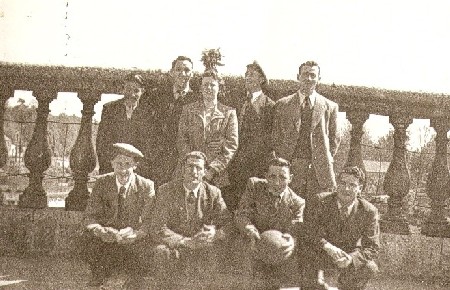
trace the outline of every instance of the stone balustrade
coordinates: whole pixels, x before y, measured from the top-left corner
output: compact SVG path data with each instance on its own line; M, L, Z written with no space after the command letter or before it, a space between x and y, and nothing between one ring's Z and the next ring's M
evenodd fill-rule
M347 164L364 167L361 146L364 123L370 114L386 115L395 129L393 155L384 183L384 191L389 195L388 210L381 220L382 231L391 234L411 234L410 227L402 213L403 200L410 188L410 176L406 156L407 128L414 118L430 119L432 127L437 131L435 160L428 181L427 192L432 201L432 213L422 230L423 234L434 237L450 237L450 221L445 215L445 203L449 196L449 175L447 159L447 133L450 128L450 98L446 95L392 91L361 87L326 85L321 85L318 92L340 104L340 111L346 112L348 120L352 123L351 141ZM47 137L47 122L50 102L57 97L57 92L76 92L83 105L81 126L70 157L70 166L74 175L75 184L66 200L66 211L84 211L90 193L87 188L88 174L94 170L96 155L92 140L92 119L95 103L99 101L102 93L120 93L122 81L131 70L73 67L56 67L0 63L0 133L4 133L3 122L6 101L13 96L15 90L25 90L32 91L38 102L37 117L33 135L25 154L25 164L29 171L29 185L21 196L19 206L23 208L39 209L47 207L47 197L42 185L43 174L50 167L50 152ZM7 155L5 141L0 141L0 166L5 166ZM145 78L154 79L155 75L148 71L139 71ZM283 88L286 92L294 86Z

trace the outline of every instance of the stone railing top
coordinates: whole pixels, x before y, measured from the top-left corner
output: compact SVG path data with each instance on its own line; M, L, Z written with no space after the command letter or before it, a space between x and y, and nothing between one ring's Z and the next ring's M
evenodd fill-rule
M144 78L154 80L162 75L155 76L155 71L111 68L87 67L47 66L15 63L0 62L0 83L16 90L43 90L61 92L80 92L87 91L105 93L120 93L123 78L130 72L136 72L142 74ZM341 111L358 110L375 114L392 116L399 115L405 115L415 118L450 118L450 95L421 92L411 92L356 86L320 84L318 91L324 96L339 103ZM295 90L297 85L295 81L279 80L273 80L270 85L277 90L278 95L287 95L287 92ZM238 81L244 81L241 77Z

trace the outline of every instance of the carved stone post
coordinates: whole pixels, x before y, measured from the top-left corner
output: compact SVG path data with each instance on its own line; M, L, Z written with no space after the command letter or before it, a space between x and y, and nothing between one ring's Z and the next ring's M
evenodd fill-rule
M352 123L350 149L349 147L348 157L345 166L357 166L365 172L365 167L363 162L361 145L362 141L363 130L363 126L369 116L369 113L355 111L347 112L347 119Z
M437 134L435 139L436 145L435 155L432 168L427 181L427 194L431 199L432 210L430 216L422 228L422 234L435 237L450 237L450 220L445 217L445 201L450 197L450 181L447 157L447 148L448 140L447 133L450 128L450 119L444 118L440 119L431 119L431 126L436 130Z
M0 93L0 134L1 138L0 143L0 168L5 166L7 164L8 156L8 150L4 136L4 121L5 105L7 100L14 95L14 91L12 88L6 87L2 87ZM3 86L3 84L0 85Z
M407 137L406 132L407 128L412 122L412 118L405 116L390 116L390 121L393 125L395 130L394 135L394 147L392 160L386 174L384 182L384 191L389 195L388 206L388 212L384 215L380 225L383 232L402 234L410 234L409 225L403 212L402 206L404 197L408 194L410 187L410 173L406 161L406 142Z
M37 114L36 121L33 133L32 138L27 147L24 158L25 165L29 170L29 184L19 199L19 206L25 208L43 208L47 207L47 196L42 184L44 172L51 166L51 153L48 142L47 135L47 120L49 112L49 105L53 98L57 96L57 92L51 92L47 90L41 90L34 93L38 102Z
M96 165L96 155L92 140L92 118L94 114L94 104L100 99L101 93L83 93L79 95L83 103L82 117L79 132L75 143L70 155L70 166L74 176L75 184L65 201L65 209L69 211L84 211L86 207L89 196L89 192L87 186L88 178L88 174L94 170Z

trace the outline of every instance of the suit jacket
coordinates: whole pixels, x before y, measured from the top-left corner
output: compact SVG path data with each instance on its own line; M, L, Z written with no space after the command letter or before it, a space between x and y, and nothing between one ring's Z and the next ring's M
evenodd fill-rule
M351 213L346 219L342 219L339 212L336 193L325 192L314 196L309 200L305 210L305 226L307 230L305 237L308 244L316 251L321 251L323 247L324 243L328 242L340 248L352 256L354 266L358 268L377 257L380 246L380 240L379 217L377 208L369 202L362 198L358 197Z
M273 110L275 102L263 93L261 96L263 105L261 105L259 114L255 111L250 102L246 102L241 109L239 117L239 146L234 158L231 162L228 170L230 177L231 183L239 183L239 187L244 187L250 177L262 177L267 169L267 161L272 157L271 153L273 149L271 140L271 136L273 119Z
M181 171L181 160L185 154L195 150L204 152L208 159L209 167L215 171L217 176L214 179L215 184L220 187L228 184L228 178L225 170L236 152L238 145L238 125L236 111L232 108L218 103L216 109L213 113L208 127L205 127L205 123L203 119L203 102L199 101L184 107L180 119L178 133L177 145L179 157L178 168L177 172ZM217 154L208 148L208 144L212 141L222 141L222 150Z
M118 191L116 181L116 177L114 173L109 173L98 177L88 202L86 210L85 221L85 225L96 223L106 226L118 229L128 227L148 233L148 226L153 211L155 199L154 182L135 174L134 182L131 183L124 202L124 216L122 220L118 220Z
M116 100L105 104L102 111L101 120L99 124L96 142L96 150L98 158L99 170L101 174L113 171L110 163L114 155L113 144L121 142L131 144L142 151L148 163L152 163L157 157L157 152L154 150L160 134L159 129L155 123L156 117L156 112L154 108L148 105L144 96L142 96L138 105L134 111L130 120L127 119L126 112L126 108L123 99Z
M158 184L162 184L168 182L171 178L177 163L178 157L176 145L176 141L178 133L178 126L181 115L182 109L185 105L192 103L198 99L198 95L191 89L186 95L175 100L172 81L171 82L157 84L157 88L150 91L150 99L157 112L156 124L160 129L160 135L156 138L160 141L158 145L159 159L155 161L155 165L158 169L159 173L158 180Z
M217 230L221 230L230 222L230 215L222 198L220 189L205 182L201 183L198 193L196 209L196 214L192 219L188 219L186 210L185 191L182 180L174 180L165 184L158 188L157 199L152 220L152 231L154 239L157 243L164 244L172 248L180 246L181 240L185 237L191 237L202 230L203 225L215 225Z
M331 188L336 186L334 171L333 167L334 157L338 147L339 142L339 138L337 134L337 122L338 104L329 100L316 92L316 99L312 115L311 138L312 162L319 184L323 188ZM290 161L296 158L295 151L298 141L301 122L301 107L306 97L297 92L277 101L275 108L275 112L272 136L275 151L276 155ZM299 175L304 176L306 173L300 171Z
M261 232L273 229L278 230L284 233L287 232L293 235L297 236L303 219L303 212L305 204L305 200L297 195L288 187L278 204L275 197L268 191L267 184L267 180L253 177L248 180L246 189L240 201L238 209L235 216L235 223L240 231L244 231L245 226L252 224Z

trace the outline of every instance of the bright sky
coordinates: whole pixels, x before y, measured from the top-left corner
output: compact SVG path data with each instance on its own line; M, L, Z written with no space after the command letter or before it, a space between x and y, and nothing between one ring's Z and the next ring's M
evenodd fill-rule
M450 36L449 1L338 0L295 1L289 0L221 0L116 1L112 0L0 0L0 60L38 64L60 64L72 66L101 66L168 70L172 59L181 54L193 58L195 71L203 71L200 60L202 49L220 47L225 58L221 73L242 76L246 64L254 60L259 61L269 78L295 79L298 65L312 58L320 63L323 83L331 83L416 91L427 91L450 94ZM79 114L81 108L60 97L52 107L53 114L63 111L69 114Z

